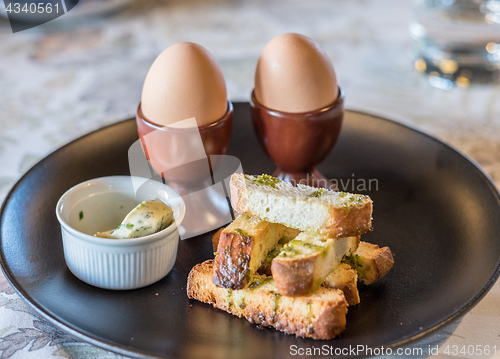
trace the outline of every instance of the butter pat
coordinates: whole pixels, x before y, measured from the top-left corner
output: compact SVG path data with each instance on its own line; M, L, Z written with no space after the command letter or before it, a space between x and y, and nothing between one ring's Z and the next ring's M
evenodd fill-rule
M130 212L116 229L103 232L98 232L95 236L104 238L117 239L138 238L159 232L169 226L173 220L173 213L172 209L160 200L156 199L154 200L148 200L141 203Z

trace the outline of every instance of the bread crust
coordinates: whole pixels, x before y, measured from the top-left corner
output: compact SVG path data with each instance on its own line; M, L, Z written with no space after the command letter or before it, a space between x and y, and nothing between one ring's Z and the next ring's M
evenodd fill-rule
M353 257L356 258L357 265L353 265L353 268L357 270L358 278L368 285L373 283L379 280L387 274L394 265L394 261L392 253L389 247L380 247L377 245L366 242L361 242L356 251L354 252Z
M237 178L233 173L230 180L230 201L233 208L237 213L242 214L246 213L246 200L247 196L245 186L240 183Z
M335 238L344 237L360 236L361 235L372 229L372 222L371 224L373 207L371 200L362 206L357 206L354 210L348 211L332 209L331 213L332 217L330 223L325 225L325 227L321 231L326 233L330 236Z
M321 288L316 292L308 296L300 297L288 297L279 295L272 279L268 277L266 284L252 289L232 290L218 287L212 282L213 268L213 261L209 260L194 266L188 276L187 289L187 294L190 299L195 299L212 305L217 308L228 312L239 317L245 317L250 323L273 327L285 333L303 337L318 339L332 339L344 330L346 324L347 302L341 290Z
M272 261L271 268L272 276L276 281L280 294L288 296L298 296L305 295L313 291L316 284L314 280L315 264L318 254L314 254L305 258L296 258L281 260L276 258Z
M217 286L234 289L243 289L251 279L252 273L251 274L250 262L252 255L253 246L255 242L253 238L249 236L243 236L237 233L222 231L219 242L217 254L215 258L215 266L214 270L213 281Z

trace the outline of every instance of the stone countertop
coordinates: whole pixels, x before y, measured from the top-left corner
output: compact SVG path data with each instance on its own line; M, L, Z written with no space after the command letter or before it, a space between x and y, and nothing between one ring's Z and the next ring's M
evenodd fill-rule
M297 32L311 37L321 44L334 63L340 84L347 92L346 107L383 115L431 134L458 149L480 164L500 188L500 85L486 85L457 88L447 91L434 88L413 67L412 45L407 28L413 12L409 1L345 0L333 2L328 0L300 1L256 0L252 1L230 0L207 1L177 0L155 1L148 0L135 2L112 14L90 17L78 16L78 6L68 14L41 26L13 34L7 21L0 18L0 201L4 199L10 189L25 171L55 149L91 131L133 116L139 100L143 81L149 67L157 55L168 46L179 41L195 41L209 49L219 62L226 77L229 97L234 101L248 101L252 89L255 64L264 45L273 37L285 32ZM0 358L106 358L119 356L74 339L31 313L0 272ZM426 348L431 343L459 345L497 345L497 356L460 355L463 357L500 357L500 287L498 283L462 320L413 345Z

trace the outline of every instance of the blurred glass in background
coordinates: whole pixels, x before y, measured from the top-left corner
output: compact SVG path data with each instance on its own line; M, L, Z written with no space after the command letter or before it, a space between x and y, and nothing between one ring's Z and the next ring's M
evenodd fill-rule
M475 83L500 83L500 0L415 0L414 18L409 27L410 34L415 43L416 55L414 65L417 70L427 74L431 85L439 88L450 89L455 85L465 87Z

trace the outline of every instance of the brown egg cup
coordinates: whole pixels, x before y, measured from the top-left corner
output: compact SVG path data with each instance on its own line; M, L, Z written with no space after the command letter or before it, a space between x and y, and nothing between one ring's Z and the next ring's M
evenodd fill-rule
M215 229L231 221L231 212L225 194L213 188L212 175L223 158L227 150L231 136L233 109L232 104L229 100L227 110L222 118L210 124L198 127L183 128L159 125L150 121L143 115L140 103L137 109L136 116L136 122L139 136L144 153L152 168L173 188L182 196L186 206L186 215L183 222L183 226L186 232L181 238L186 238ZM203 147L201 149L200 138Z
M329 105L321 109L309 112L299 113L291 113L273 110L264 106L256 98L253 90L250 103L254 127L260 142L268 155L277 166L273 176L296 184L300 183L316 187L336 189L333 183L315 168L328 154L335 144L340 133L343 119L345 92L339 87L338 97Z

